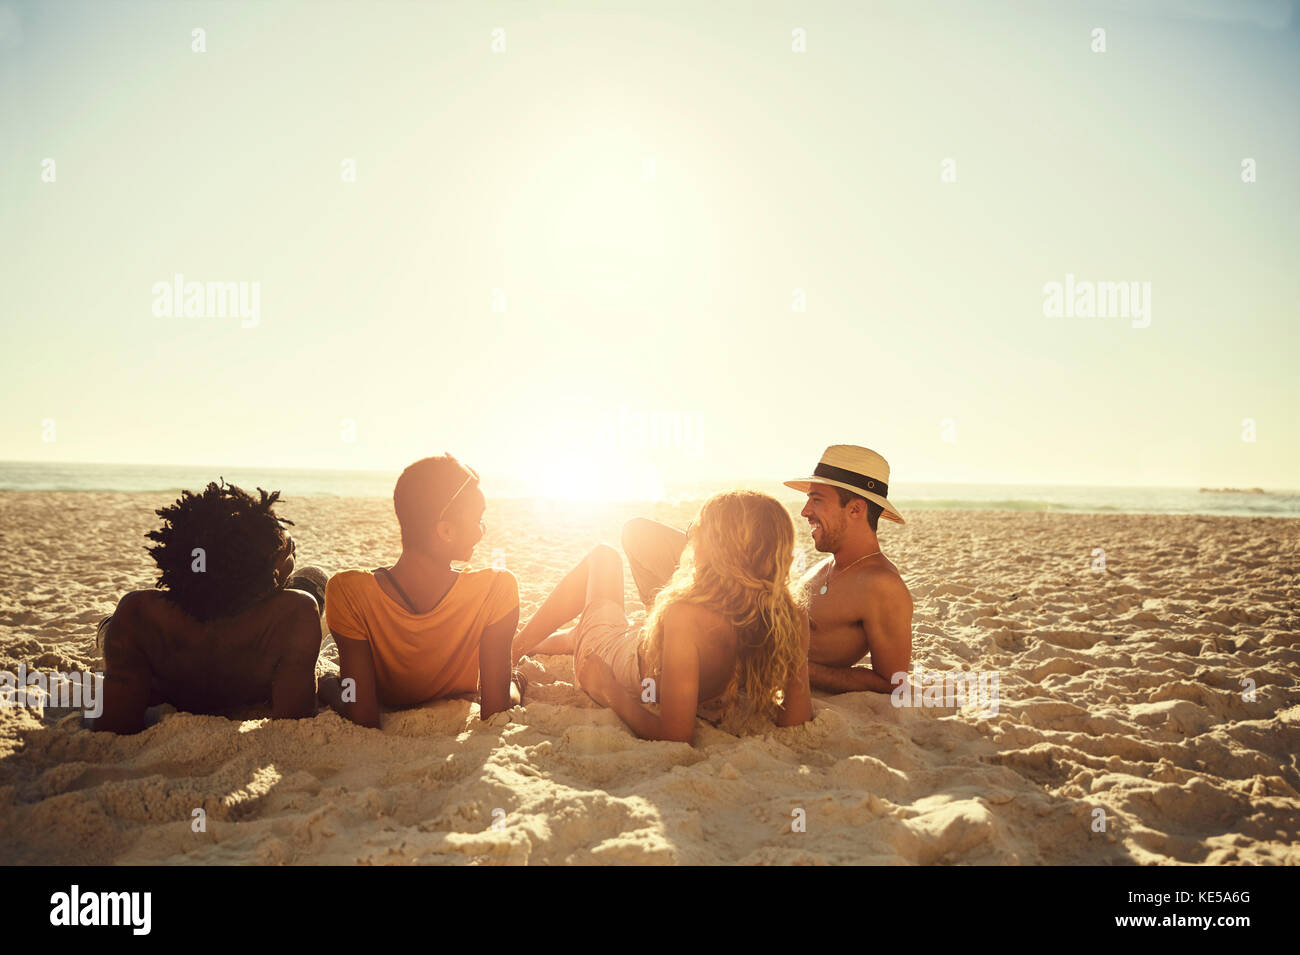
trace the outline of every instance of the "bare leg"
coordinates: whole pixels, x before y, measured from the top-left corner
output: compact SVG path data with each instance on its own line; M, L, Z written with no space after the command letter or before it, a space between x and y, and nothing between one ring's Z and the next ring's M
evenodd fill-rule
M686 534L663 524L645 518L635 518L625 523L622 534L622 545L643 604L649 609L656 595L675 571L686 542Z
M623 608L623 577L622 558L615 549L607 545L598 545L563 579L513 641L512 654L515 660L535 650L549 653L572 652L573 646L564 647L565 638L549 643L544 651L542 645L557 629L580 615L588 604L597 599L611 600Z
M529 652L533 655L563 655L572 654L576 649L576 628L562 633L555 633L545 638Z

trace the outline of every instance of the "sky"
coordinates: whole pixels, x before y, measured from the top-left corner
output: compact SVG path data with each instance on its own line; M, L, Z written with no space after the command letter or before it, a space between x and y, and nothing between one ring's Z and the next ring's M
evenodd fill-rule
M1300 20L1294 3L834 3L0 2L0 459L387 469L448 450L480 471L598 493L688 479L780 478L811 469L827 444L864 444L890 460L892 486L925 481L1300 488L1297 358L1300 282ZM1127 312L1089 316L1049 308L1049 284L1137 283ZM223 314L205 283L243 283L248 310Z

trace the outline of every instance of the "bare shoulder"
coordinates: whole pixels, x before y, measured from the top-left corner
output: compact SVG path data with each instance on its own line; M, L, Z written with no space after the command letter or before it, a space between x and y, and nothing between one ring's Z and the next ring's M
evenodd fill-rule
M296 654L305 653L313 656L318 653L322 638L320 618L317 604L311 595L302 591L286 589L271 596L248 612L254 614L260 611L263 625L269 624L273 635L272 639L282 650ZM249 620L241 629L251 633L259 629L256 620Z
M255 611L261 609L270 614L278 620L303 621L309 620L314 621L319 620L319 610L315 600L308 592L292 589L285 589L274 594L252 609Z
M179 624L182 628L188 619L161 590L139 590L127 593L120 600L102 632L97 634L107 664L119 675L134 671L143 672L148 669L148 660L158 645L159 635L175 631Z
M681 632L690 633L700 636L710 635L731 630L726 621L720 614L703 606L682 601L678 601L669 606L664 615L664 624L665 632Z
M153 590L138 590L129 592L121 597L114 612L114 617L123 620L134 618L149 612L159 600L166 600L160 592Z
M216 639L228 646L259 644L268 638L273 645L305 648L314 642L319 648L320 636L320 617L314 597L303 591L285 589L274 593L238 614L198 624L205 642Z
M114 627L120 632L127 630L137 630L143 627L160 627L164 628L175 625L177 619L185 616L163 592L158 590L139 590L129 592L121 598L113 614Z
M909 605L913 604L910 592L897 568L890 560L876 562L874 566L864 568L860 580L860 588L863 595L874 601L886 601Z
M142 629L142 624L157 615L156 602L164 599L161 593L156 591L141 590L128 592L121 597L111 616L105 621L107 628L102 634L106 652L125 647L128 642L135 643Z

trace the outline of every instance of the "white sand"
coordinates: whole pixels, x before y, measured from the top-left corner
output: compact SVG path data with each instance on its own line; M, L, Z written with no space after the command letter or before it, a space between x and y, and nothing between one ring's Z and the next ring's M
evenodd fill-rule
M157 710L157 723L133 738L82 732L78 718L20 708L0 710L0 861L28 863L1106 863L1299 862L1300 651L1296 576L1300 522L1275 519L913 512L908 525L883 527L883 548L900 565L916 599L915 661L926 668L998 672L998 713L894 707L887 695L814 696L814 722L740 738L702 724L695 745L642 742L573 687L569 657L540 657L527 705L482 724L475 704L453 700L386 715L382 731L360 729L325 711L313 720L274 722L255 711L243 722ZM100 669L93 628L123 591L153 584L143 536L166 494L0 493L0 669ZM493 501L475 566L486 566L498 547L521 582L524 620L571 564L636 513L684 525L695 505L569 510ZM398 544L390 502L292 499L279 510L294 521L300 560L334 570L388 563ZM193 809L206 810L207 832L192 832ZM1095 547L1105 548L1107 573L1091 570ZM332 668L336 649L327 641L321 668ZM804 812L806 832L791 831L796 809ZM1256 683L1254 701L1243 700L1243 678ZM1096 809L1105 813L1106 832L1093 831Z

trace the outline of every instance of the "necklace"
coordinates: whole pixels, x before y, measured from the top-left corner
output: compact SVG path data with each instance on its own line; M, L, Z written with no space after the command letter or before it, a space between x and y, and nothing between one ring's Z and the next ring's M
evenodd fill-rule
M863 560L873 556L877 556L882 553L878 551L859 558L849 565L841 570L835 571L829 574L826 582L821 587L819 591L820 596L827 593L829 585L833 580L835 576L841 575Z

